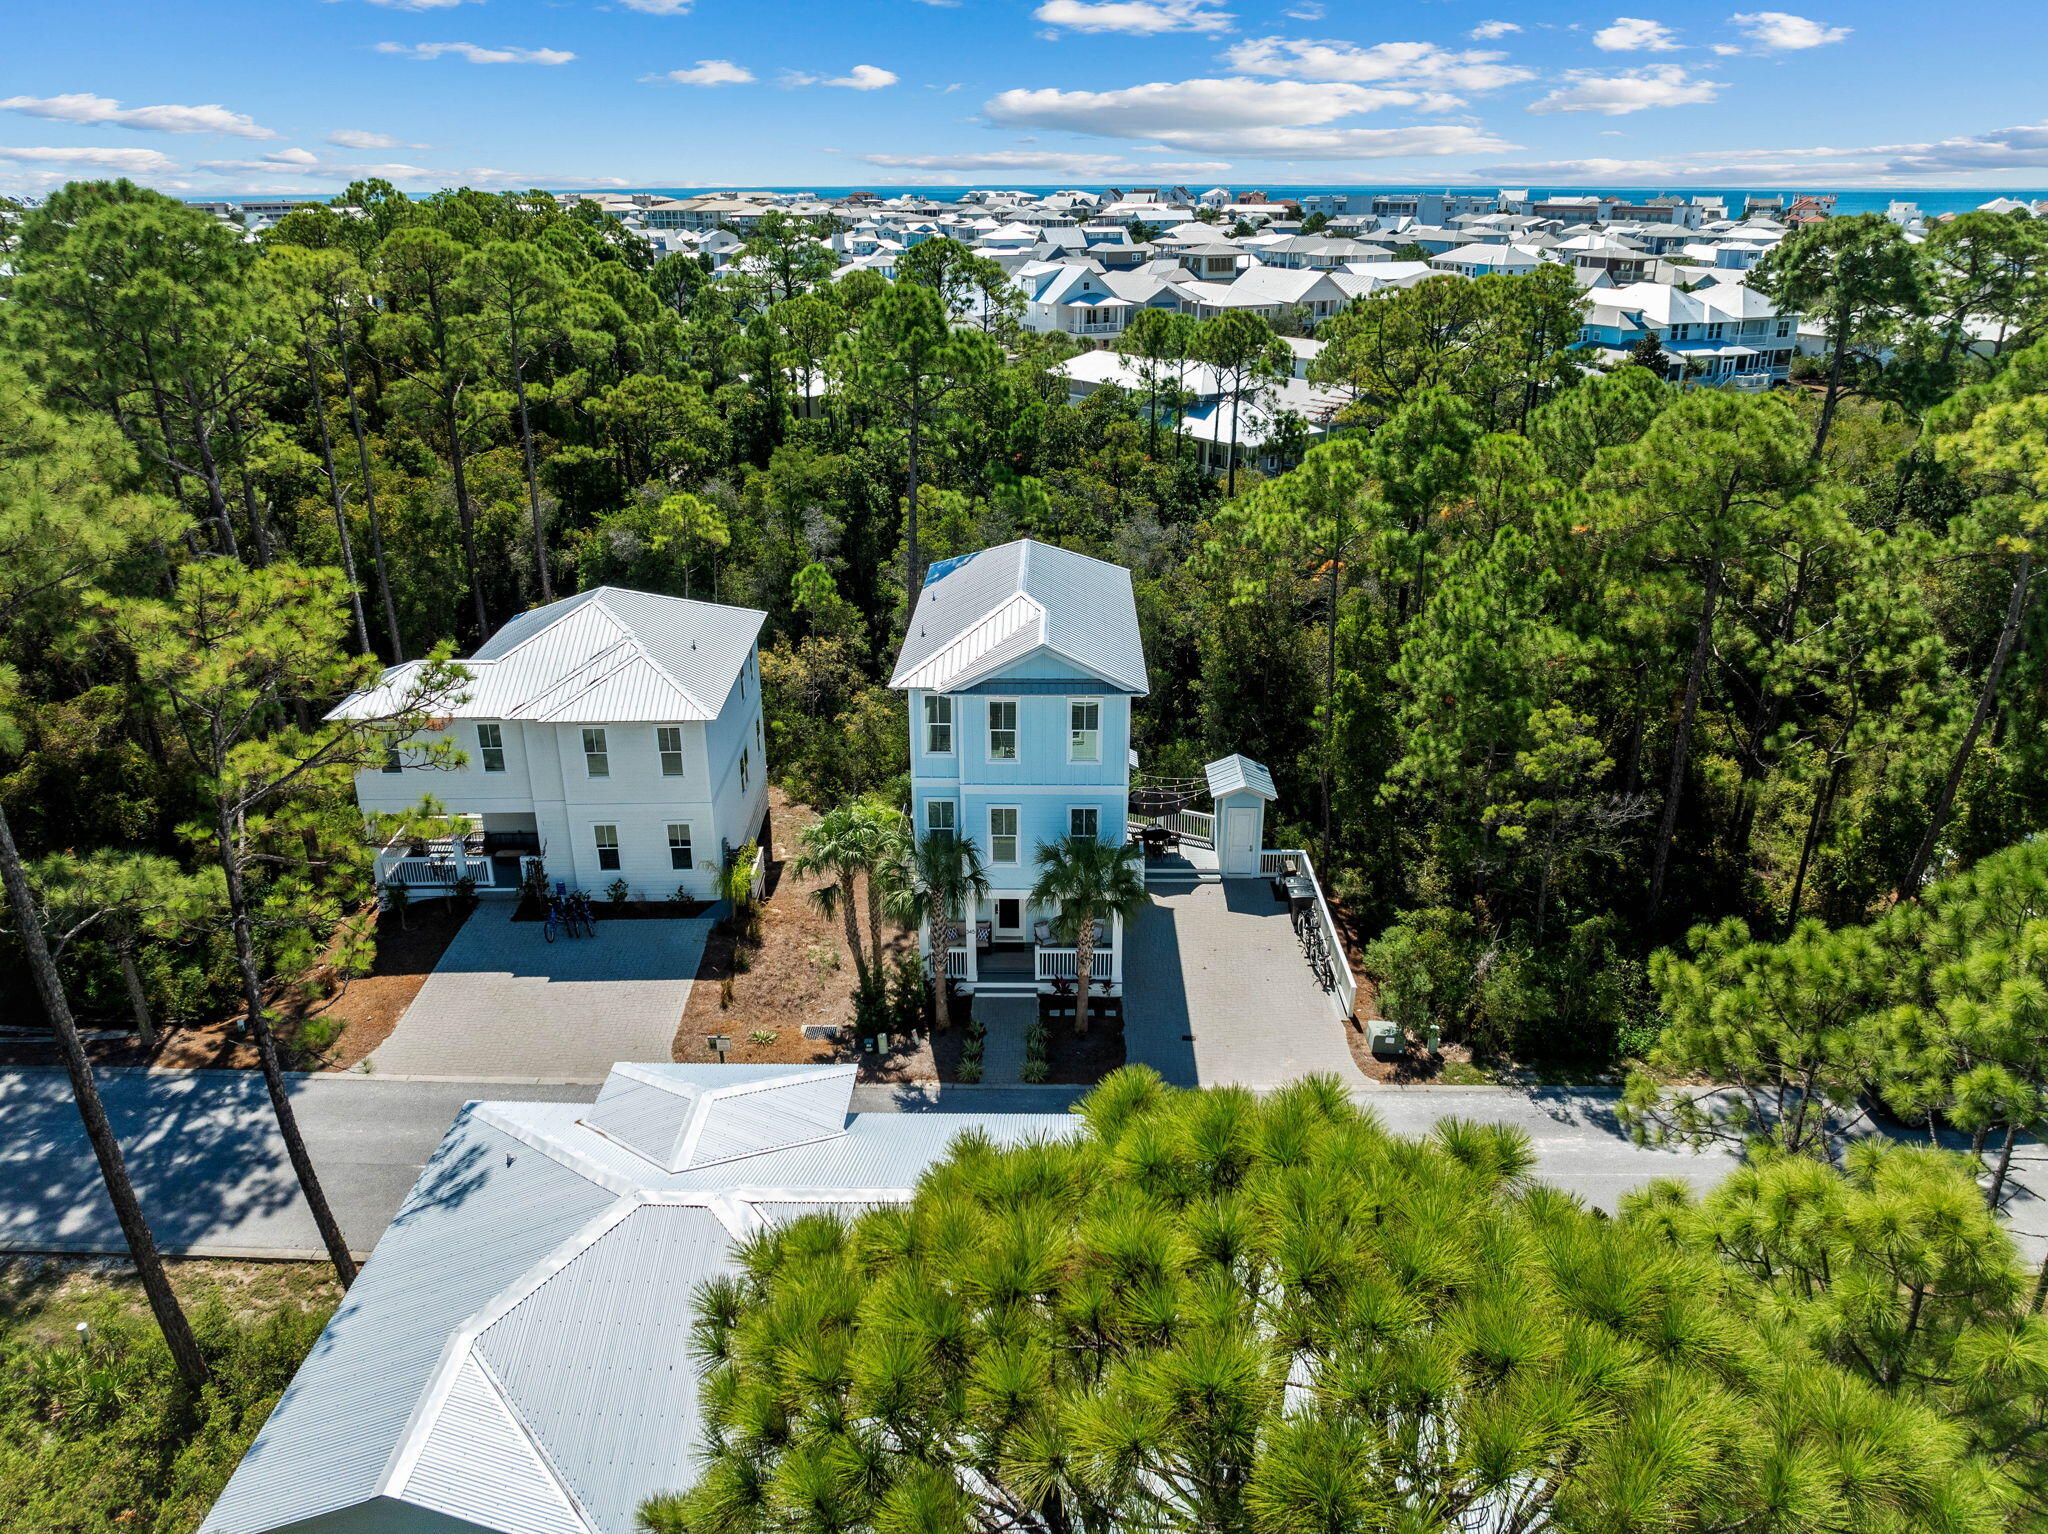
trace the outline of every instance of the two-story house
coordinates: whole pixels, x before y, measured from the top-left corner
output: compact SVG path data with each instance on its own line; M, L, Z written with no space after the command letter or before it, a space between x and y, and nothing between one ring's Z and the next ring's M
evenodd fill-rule
M1130 574L1120 567L1027 538L936 564L928 571L890 685L906 694L911 740L912 813L919 834L949 833L974 843L988 877L989 898L960 914L948 971L968 989L1035 991L1072 974L1072 950L1056 942L1048 912L1034 908L1028 894L1037 877L1036 849L1076 835L1120 844L1126 840L1131 768L1131 706L1149 691ZM1096 972L1120 987L1123 933L1107 934L1111 954Z
M595 893L623 877L635 898L664 899L680 888L697 898L713 898L725 855L761 835L766 814L765 746L756 640L765 615L753 610L602 586L513 618L462 664L470 675L465 698L420 739L453 740L466 761L452 770L429 765L414 742L395 742L382 765L357 775L356 798L366 815L405 812L429 794L468 828L443 840L385 846L377 855L377 881L429 887L471 877L482 894L516 891L527 859L541 858L549 877ZM381 712L424 662L412 661L387 669L376 688L342 701L330 718Z

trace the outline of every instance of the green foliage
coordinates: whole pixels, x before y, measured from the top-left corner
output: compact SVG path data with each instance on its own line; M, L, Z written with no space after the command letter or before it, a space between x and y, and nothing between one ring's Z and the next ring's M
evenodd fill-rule
M73 1534L125 1528L169 1530L196 1528L327 1319L327 1303L289 1303L252 1315L215 1293L189 1311L199 1344L213 1364L215 1383L197 1398L183 1388L161 1339L149 1321L105 1294L46 1309L32 1300L0 1318L0 1483L7 1487L6 1526L23 1534ZM89 1326L83 1339L71 1329L75 1319Z
M902 1207L791 1222L747 1243L736 1275L707 1284L698 1307L710 1452L697 1484L642 1508L649 1530L717 1534L754 1530L973 1530L985 1516L1017 1528L1457 1529L1514 1516L1556 1528L1993 1530L2010 1501L1963 1427L1831 1358L1821 1339L1747 1318L1770 1307L1741 1263L1674 1238L1667 1223L1607 1220L1526 1181L1531 1149L1518 1132L1449 1120L1424 1142L1390 1138L1331 1081L1311 1079L1262 1100L1240 1092L1175 1093L1135 1068L1110 1077L1084 1104L1076 1140L1003 1148L968 1135Z

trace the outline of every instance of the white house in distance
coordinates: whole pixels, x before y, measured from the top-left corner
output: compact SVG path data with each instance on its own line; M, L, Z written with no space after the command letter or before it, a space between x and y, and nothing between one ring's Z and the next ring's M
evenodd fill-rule
M761 835L766 812L765 752L756 639L766 615L754 610L601 586L524 613L507 623L463 664L472 677L464 697L421 738L452 737L467 762L452 770L408 764L408 743L396 744L383 767L358 774L356 794L365 814L404 812L428 794L469 825L468 833L423 845L394 843L377 853L377 882L434 888L470 876L481 893L513 893L528 858L541 857L550 878L595 894L622 877L638 899L664 899L683 888L694 898L715 898L725 855ZM376 688L342 701L329 717L383 713L424 661L389 667Z
M1118 566L1026 538L935 564L928 572L889 686L906 693L910 725L913 814L919 835L947 831L976 845L991 887L986 903L963 913L947 970L968 991L1034 993L1074 977L1074 949L1056 941L1050 918L1029 900L1039 845L1087 835L1118 845L1126 840L1130 787L1132 702L1149 691L1130 574ZM1097 960L1096 975L1120 991L1124 943L1119 923Z

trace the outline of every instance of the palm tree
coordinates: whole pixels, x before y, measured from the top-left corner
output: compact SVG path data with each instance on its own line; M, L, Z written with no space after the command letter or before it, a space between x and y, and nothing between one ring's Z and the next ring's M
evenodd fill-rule
M1098 923L1109 924L1113 918L1129 925L1149 902L1139 862L1140 849L1129 843L1111 844L1090 836L1071 836L1059 842L1039 844L1034 856L1040 873L1029 897L1034 904L1056 908L1052 927L1062 941L1075 944L1077 989L1076 1034L1086 1034L1089 1018L1089 1000Z
M990 890L980 855L972 840L960 840L948 831L929 833L911 845L896 870L884 904L889 917L903 926L926 930L929 941L936 1027L942 1031L950 1026L947 963L952 922L970 902L983 900Z
M794 871L802 877L828 876L834 881L812 891L810 899L825 916L840 916L862 990L881 980L883 886L888 868L902 861L905 835L901 813L878 799L865 797L829 811L800 835L804 851L794 860ZM857 886L861 886L870 925L864 950L855 897Z

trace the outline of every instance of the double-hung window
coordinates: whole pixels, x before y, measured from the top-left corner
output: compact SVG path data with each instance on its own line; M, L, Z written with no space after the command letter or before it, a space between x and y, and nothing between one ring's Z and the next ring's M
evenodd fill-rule
M682 742L682 729L678 726L659 726L657 730L657 744L662 777L679 778L684 776L684 762Z
M950 754L953 750L953 698L942 694L927 694L923 701L926 737L925 748L927 754Z
M750 780L750 752L744 748L739 758L738 771L740 786L743 793L748 792Z
M488 773L501 773L505 771L505 759L501 725L497 723L479 723L477 727L478 746L483 770Z
M1100 760L1101 734L1101 705L1099 700L1069 700L1069 762L1092 763Z
M617 871L621 865L617 826L613 824L598 824L593 827L593 836L596 849L599 869L605 871Z
M1099 835L1100 813L1098 806L1070 806L1069 811L1069 837L1095 840Z
M955 801L948 799L934 799L926 802L926 830L928 834L955 835L957 830Z
M586 760L586 773L589 778L609 778L609 756L605 729L585 727L581 732L583 750Z
M1015 761L1018 755L1017 703L1013 700L991 700L988 706L988 756L991 761Z
M990 862L997 864L1014 864L1018 863L1019 835L1018 831L1019 811L1016 807L992 807L989 812L990 844Z
M691 829L688 824L670 823L666 827L672 870L687 870L693 868Z

